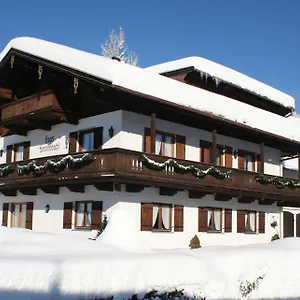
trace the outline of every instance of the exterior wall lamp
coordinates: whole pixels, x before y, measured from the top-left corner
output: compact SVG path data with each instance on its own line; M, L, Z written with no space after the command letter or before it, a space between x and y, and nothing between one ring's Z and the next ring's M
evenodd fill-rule
M50 209L50 207L48 203L45 207L45 213L48 213Z
M108 129L109 135L109 136L111 139L114 135L114 129L112 126Z

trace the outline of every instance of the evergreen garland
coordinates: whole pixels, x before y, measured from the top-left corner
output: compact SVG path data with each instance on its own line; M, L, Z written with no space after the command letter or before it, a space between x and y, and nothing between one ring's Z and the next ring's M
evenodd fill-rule
M8 175L14 171L14 169L10 166L12 165L10 165L0 168L0 177L8 176Z
M89 153L84 154L78 157L73 157L72 155L68 155L57 162L55 162L52 160L48 160L42 165L37 165L35 160L33 160L29 163L25 165L17 165L17 171L19 176L32 173L34 174L39 173L44 173L48 171L52 173L57 173L65 169L67 166L73 170L75 170L81 168L81 167L90 163L93 161L93 156Z
M292 189L299 188L300 188L300 183L299 181L291 180L282 181L279 177L270 177L263 174L261 174L256 177L256 180L262 184L272 184L281 189L285 187L288 187Z
M155 161L150 159L144 154L143 154L141 159L140 160L147 168L159 171L163 170L167 166L169 166L174 167L174 171L181 174L190 173L201 179L205 178L207 175L211 175L219 179L226 179L231 178L231 174L232 172L231 170L227 172L222 172L213 166L210 166L208 169L204 170L198 168L192 165L185 166L179 163L173 159L169 159L162 163L156 162Z

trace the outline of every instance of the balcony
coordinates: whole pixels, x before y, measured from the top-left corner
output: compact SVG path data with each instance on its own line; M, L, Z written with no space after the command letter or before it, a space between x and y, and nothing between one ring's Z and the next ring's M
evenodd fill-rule
M39 94L34 95L18 100L9 102L1 107L1 122L3 127L10 129L15 132L19 134L25 134L29 130L37 129L50 130L52 125L65 121L65 117L63 111L60 106L53 92L49 91L46 91Z
M162 165L158 163L164 163L168 158L147 153L147 159L139 152L120 149L107 149L88 153L79 153L62 155L20 162L19 166L15 163L0 166L0 192L11 196L16 195L17 190L24 194L36 195L36 189L40 188L46 192L53 193L59 193L59 187L64 186L75 192L84 192L84 185L94 185L99 189L112 190L114 183L125 183L127 192L139 192L148 186L155 186L159 188L161 194L170 195L180 190L188 190L190 198L200 198L207 194L215 195L216 200L227 201L233 197L239 197L239 202L250 203L257 199L263 204L270 204L276 201L281 202L288 201L297 202L300 197L300 190L297 186L298 182L285 178L275 178L266 174L262 182L256 179L261 174L237 169L229 169L222 167L211 168L211 166L184 160L176 160L176 164ZM179 168L194 165L194 169L184 170Z

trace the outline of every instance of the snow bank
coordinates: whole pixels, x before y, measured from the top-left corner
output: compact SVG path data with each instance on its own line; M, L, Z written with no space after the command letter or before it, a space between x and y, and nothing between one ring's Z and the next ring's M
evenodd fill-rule
M192 68L200 72L204 76L208 75L212 77L217 81L224 81L241 88L245 90L266 98L283 106L295 108L295 101L293 97L261 82L248 76L222 65L201 57L189 57L178 60L164 63L148 67L145 69L155 72L160 73L164 73L188 68Z
M300 239L288 239L276 241L263 245L252 245L240 247L208 247L192 250L188 249L174 250L155 250L137 253L125 251L101 241L91 241L71 233L60 235L38 233L20 229L0 228L0 299L10 300L23 299L64 299L90 299L115 295L117 299L123 299L137 293L140 298L145 293L154 289L161 291L171 291L175 289L184 289L186 294L192 296L204 297L208 300L213 299L241 299L241 294L251 286L253 282L258 282L254 290L247 294L248 299L300 299L300 291L299 287L300 275L298 271L300 267ZM111 218L110 233L119 237L115 231L114 218L121 217L123 221L127 215L120 211ZM113 241L106 236L107 241Z
M104 232L100 235L97 241L112 245L122 249L126 251L132 251L136 252L141 251L145 251L151 249L147 245L141 242L139 238L138 223L134 215L127 211L119 208L114 210L109 217L109 221Z
M257 129L293 140L300 142L300 133L298 129L299 119L295 118L286 118L240 102L236 100L188 85L160 75L148 69L144 69L126 64L97 55L49 42L33 38L23 37L12 40L5 48L0 55L0 63L11 49L16 49L46 60L71 68L107 81L111 82L114 87L119 87L134 91L145 95L149 95L163 100L172 104L176 104L210 114L248 126L251 128ZM276 91L275 95L281 95L279 91Z

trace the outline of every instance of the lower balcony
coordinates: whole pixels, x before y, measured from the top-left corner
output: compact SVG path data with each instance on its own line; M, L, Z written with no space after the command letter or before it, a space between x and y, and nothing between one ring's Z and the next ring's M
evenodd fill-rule
M234 197L238 197L240 203L250 203L258 199L260 204L271 204L275 201L284 205L296 205L300 196L300 182L281 177L275 177L247 171L209 165L183 160L173 160L161 156L115 148L85 153L68 154L8 164L0 166L0 190L4 195L15 196L18 190L24 194L35 195L38 188L47 193L59 193L59 187L64 186L74 192L84 192L85 185L93 185L100 190L115 190L119 183L126 184L126 192L141 192L145 187L152 186L158 187L161 195L172 195L181 190L188 190L190 198L201 198L207 194L213 194L216 200L227 201Z

